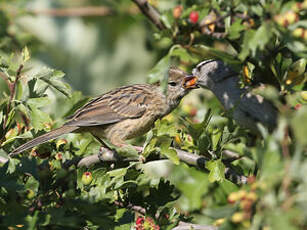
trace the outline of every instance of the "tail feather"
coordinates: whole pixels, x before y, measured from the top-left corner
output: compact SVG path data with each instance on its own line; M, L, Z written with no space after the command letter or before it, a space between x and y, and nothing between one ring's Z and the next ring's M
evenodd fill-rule
M22 152L35 146L41 144L65 134L69 133L78 129L80 127L72 126L63 126L61 127L56 129L37 137L31 140L20 146L13 151L8 155L11 157L17 155L17 154Z

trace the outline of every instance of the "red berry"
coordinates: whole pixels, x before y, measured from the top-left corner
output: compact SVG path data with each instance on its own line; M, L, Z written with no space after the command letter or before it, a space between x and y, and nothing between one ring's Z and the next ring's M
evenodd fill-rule
M294 107L295 110L299 110L302 106L301 104L296 104Z
M136 224L139 225L143 223L144 222L144 218L142 217L138 217L136 221Z
M189 16L189 19L191 23L196 24L198 21L199 15L197 11L192 11Z

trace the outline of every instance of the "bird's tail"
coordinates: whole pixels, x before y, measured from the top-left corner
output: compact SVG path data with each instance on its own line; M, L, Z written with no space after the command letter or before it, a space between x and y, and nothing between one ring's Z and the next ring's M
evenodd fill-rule
M11 157L17 155L17 154L22 152L35 146L41 144L65 134L69 133L78 129L80 127L72 126L63 126L61 127L56 129L37 137L31 140L20 146L13 151L8 155Z

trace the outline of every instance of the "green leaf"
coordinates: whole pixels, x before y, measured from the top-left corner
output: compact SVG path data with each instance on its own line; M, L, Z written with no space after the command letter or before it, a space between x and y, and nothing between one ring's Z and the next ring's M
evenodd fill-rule
M173 124L169 124L167 120L160 120L160 122L157 122L157 134L158 138L160 136L165 136L174 137L178 134L177 131L176 126L175 128Z
M70 97L71 94L70 87L68 84L60 80L59 79L63 77L65 74L61 71L46 68L38 74L35 77L45 82L49 85L57 90L63 94L68 97Z
M170 51L171 56L175 56L179 57L181 61L186 62L196 63L198 60L198 59L192 56L187 50L188 49L186 49L181 46L176 46L175 48Z
M228 38L231 40L234 40L240 38L241 32L242 31L246 28L245 27L242 23L242 19L238 19L232 24L231 25L227 31L229 35L228 34Z
M106 173L111 177L121 177L125 176L127 172L127 168L122 168L118 169L112 170L108 172Z
M47 123L51 123L52 121L48 114L39 109L35 106L30 106L30 111L31 123L35 130L41 130L45 128L45 124Z
M170 142L168 141L166 141L161 144L161 154L165 155L168 159L169 159L176 165L178 165L180 161L179 160L176 150L175 150L171 148L170 147Z
M196 168L190 167L184 164L179 165L174 167L173 171L170 174L169 179L171 183L175 185L177 189L181 191L183 195L178 199L177 203L182 209L188 211L198 209L201 207L203 200L204 195L208 192L209 187L208 174L204 173Z
M266 47L265 46L270 40L273 34L272 31L272 27L273 25L269 23L263 23L258 29L251 40L250 46L249 46L253 54L253 56L255 56L256 50L259 47L260 50L262 50Z
M212 150L215 151L218 149L218 146L221 140L223 134L222 130L221 130L217 128L218 129L213 130L211 137L212 146Z
M294 132L296 138L299 143L306 146L307 144L307 129L306 125L301 125L304 124L305 124L307 120L307 107L305 106L304 106L298 110L295 114L295 115L291 120L291 122Z
M29 98L31 99L27 100L27 104L32 108L40 108L44 106L48 106L49 102L50 104L50 99L47 97L40 97L38 98Z
M246 60L245 59L249 54L251 50L253 56L257 55L256 54L257 49L263 50L268 42L270 41L273 35L272 30L272 26L274 26L270 23L264 23L256 30L258 31L250 30L246 31L244 35L243 43L241 52L238 57L242 60Z
M114 148L119 155L126 158L128 157L135 158L137 159L139 155L138 151L131 145L126 145L122 147L116 147Z
M210 169L209 177L209 181L212 183L216 181L218 182L222 182L225 178L225 166L221 160L222 159L220 159L213 161L209 161L206 166L209 171Z
M240 60L244 61L249 54L250 52L250 44L251 40L254 36L256 32L254 32L256 31L251 29L247 31L246 31L243 38L243 42L241 51L238 57L239 57Z
M30 54L28 49L26 45L22 51L23 62L26 63L30 58Z
M151 70L149 73L148 78L149 76L149 83L154 83L160 81L164 78L165 80L165 75L167 80L167 78L168 70L170 66L170 55L168 54L162 58Z

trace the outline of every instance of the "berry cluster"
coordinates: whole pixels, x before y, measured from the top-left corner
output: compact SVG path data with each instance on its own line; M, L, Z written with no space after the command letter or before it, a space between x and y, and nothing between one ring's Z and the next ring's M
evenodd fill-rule
M242 224L242 226L247 228L250 226L251 222L250 222L252 215L252 209L258 199L258 196L256 192L257 188L262 190L266 188L264 184L256 184L254 176L250 176L248 181L251 185L251 189L252 190L248 191L242 189L236 192L233 192L229 194L228 198L228 202L231 204L238 204L240 209L240 210L234 213L231 218L231 221L236 224Z
M143 218L145 217L139 216L136 221L135 229L138 230L160 230L160 226L155 224L153 219L149 217Z

